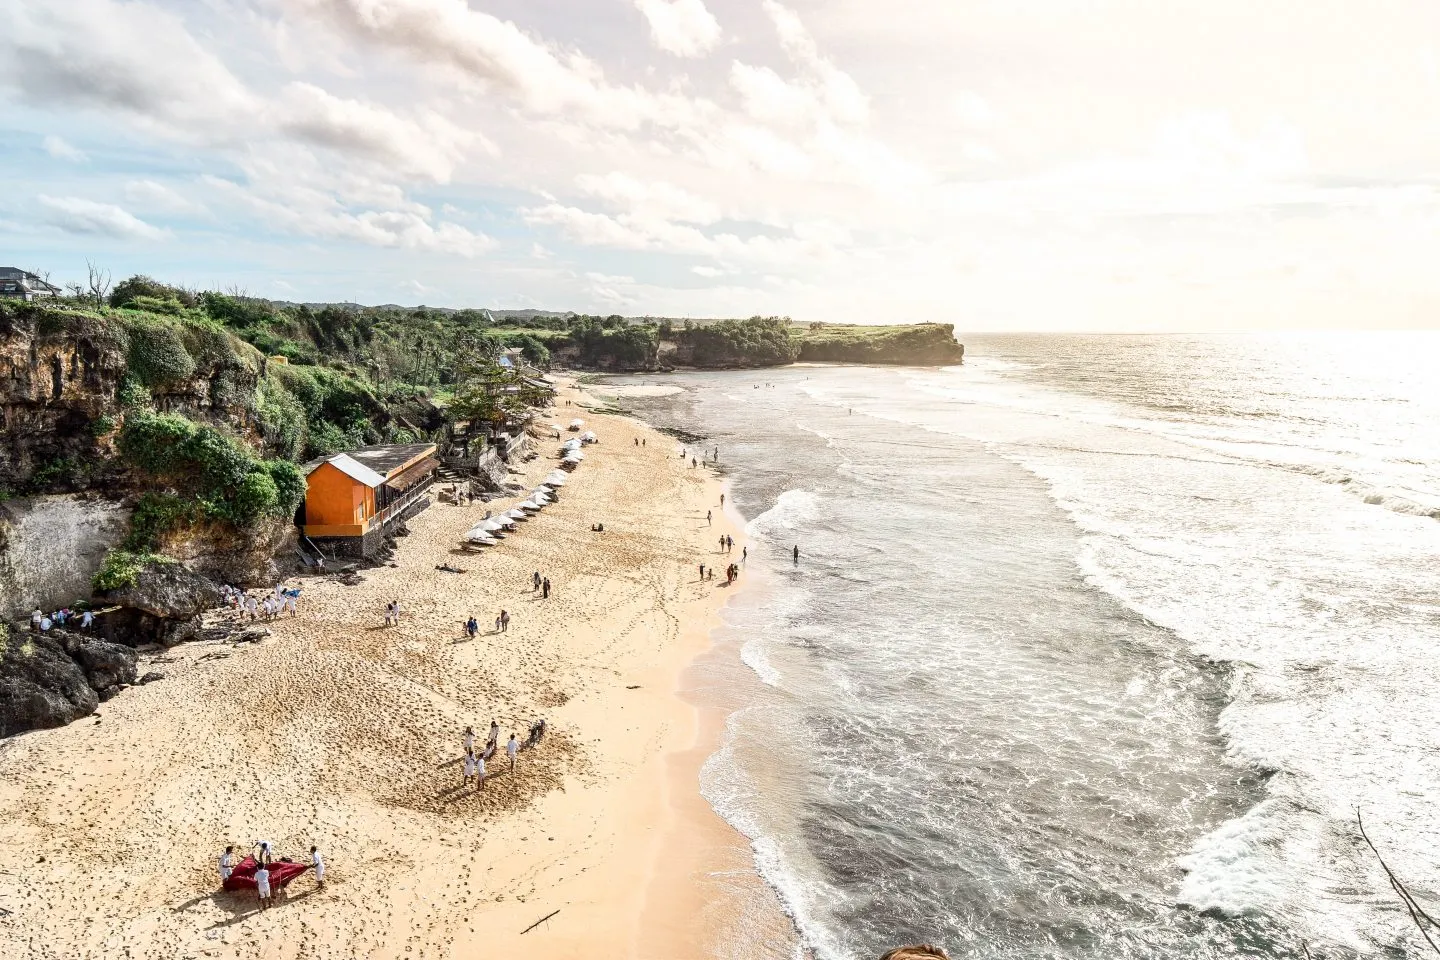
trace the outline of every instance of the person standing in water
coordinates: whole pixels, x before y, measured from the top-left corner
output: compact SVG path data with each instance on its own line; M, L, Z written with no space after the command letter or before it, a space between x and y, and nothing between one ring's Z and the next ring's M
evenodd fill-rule
M799 545L795 545L793 549L793 562L798 564L798 561L800 553L798 546Z

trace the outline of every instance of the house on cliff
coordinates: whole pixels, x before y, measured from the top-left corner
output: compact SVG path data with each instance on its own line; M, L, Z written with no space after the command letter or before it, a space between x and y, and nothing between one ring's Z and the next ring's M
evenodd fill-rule
M438 463L435 444L367 446L306 463L307 491L298 519L304 535L318 546L331 549L339 556L362 557L372 555L397 526L429 505L427 491L434 482Z
M0 298L17 299L28 301L53 297L60 294L61 290L34 273L17 268L7 267L0 267Z

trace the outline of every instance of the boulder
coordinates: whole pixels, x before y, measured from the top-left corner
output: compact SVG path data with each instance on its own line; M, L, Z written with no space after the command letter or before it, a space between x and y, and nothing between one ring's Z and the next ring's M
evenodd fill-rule
M0 654L0 738L35 729L59 727L94 712L100 701L83 668L66 652L61 644L48 636L11 630L8 635L0 635L4 642Z
M176 563L156 563L144 568L132 586L106 593L106 601L122 606L140 610L162 619L184 621L191 621L207 610L219 606L221 602L220 590L213 581Z
M102 697L121 686L134 683L137 675L137 655L134 649L118 644L91 639L79 643L69 650L71 658L80 665L90 686Z

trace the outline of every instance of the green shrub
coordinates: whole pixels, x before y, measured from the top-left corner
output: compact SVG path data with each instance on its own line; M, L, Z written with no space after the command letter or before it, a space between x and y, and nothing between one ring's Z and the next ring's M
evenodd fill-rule
M307 432L306 411L302 404L286 389L278 377L271 375L261 380L258 388L256 407L267 446L277 455L289 460L298 460L303 454Z
M99 592L106 592L132 586L136 583L140 573L149 565L173 563L169 559L150 553L140 553L116 549L109 552L102 563L101 567L92 580L92 587Z
M125 308L157 314L180 316L185 312L185 307L177 299L148 296L136 296L124 305Z
M278 514L279 496L276 484L268 472L258 471L245 476L227 499L223 509L227 518L239 526L246 526L265 516Z
M142 497L131 516L129 532L123 544L125 550L137 553L153 552L164 534L186 523L193 522L199 515L199 504L171 493L149 492Z
M287 461L259 461L241 441L211 427L199 425L178 416L140 411L129 414L119 437L120 452L129 464L197 500L203 516L245 527L265 516L286 517L292 514L304 490L304 481L296 467Z
M196 297L189 291L162 283L148 276L142 275L135 275L116 284L109 297L109 306L117 308L130 306L140 301L174 301L185 307L195 306Z
M117 426L117 422L114 418L107 414L102 414L91 421L90 430L93 437L100 438L104 437L114 432Z
M146 317L128 318L127 327L130 341L126 359L128 372L149 388L161 387L185 381L194 375L196 366L175 324Z
M293 514L304 498L308 482L299 467L287 460L273 460L265 463L277 492L276 512L281 515Z
M123 376L117 389L117 403L126 410L148 406L153 398L149 389L136 378L128 374Z

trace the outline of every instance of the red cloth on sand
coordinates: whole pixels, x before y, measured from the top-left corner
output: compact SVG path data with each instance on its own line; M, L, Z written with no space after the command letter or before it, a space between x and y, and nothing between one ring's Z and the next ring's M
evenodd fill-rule
M229 891L256 890L255 874L259 866L253 856L246 856L235 867L230 877L223 882L223 889ZM283 887L310 868L309 864L279 861L269 864L271 890Z

